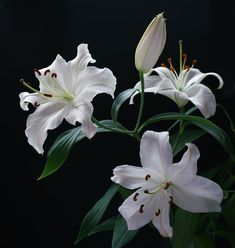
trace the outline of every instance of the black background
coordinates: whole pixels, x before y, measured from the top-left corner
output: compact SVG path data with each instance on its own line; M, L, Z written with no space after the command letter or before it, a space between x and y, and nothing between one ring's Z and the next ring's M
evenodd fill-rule
M139 164L139 146L136 141L124 136L115 134L98 134L90 141L85 139L74 147L71 154L65 164L58 172L43 180L37 181L46 161L46 154L42 157L28 144L24 132L26 120L29 113L20 110L18 94L25 89L18 83L21 77L37 86L37 81L32 72L33 67L41 68L50 65L58 53L68 61L76 57L76 47L81 43L88 43L91 54L97 60L96 67L109 67L114 73L118 82L115 95L132 86L138 81L138 74L134 65L134 54L136 46L143 32L155 14L165 11L167 22L167 43L158 63L165 62L170 55L178 63L178 40L182 39L190 60L198 59L197 67L204 72L217 72L223 77L225 84L222 90L216 91L217 79L208 77L205 81L215 93L218 102L224 105L234 119L235 76L233 76L235 67L234 30L234 1L197 0L131 1L124 0L114 1L106 0L28 1L0 0L0 63L1 121L1 185L1 218L0 247L7 248L49 248L53 247L72 248L80 223L87 212L92 206L105 192L109 186L113 168L121 164ZM199 163L200 171L225 160L227 155L214 139L206 135L202 140L197 142L201 152ZM164 97L147 95L144 118L165 111L177 111L175 104ZM145 227L140 234L128 247L158 247L159 234ZM97 119L109 119L112 100L108 95L99 95L94 99L95 115ZM81 247L111 247L111 232L97 235L81 242ZM138 108L138 98L134 106L125 105L121 110L120 119L127 127L133 128ZM71 126L64 122L58 129L49 132L49 136L44 146L46 152L57 135ZM219 109L213 120L229 132L229 124ZM150 128L160 131L169 127L164 123ZM117 204L113 204L109 213L116 213Z

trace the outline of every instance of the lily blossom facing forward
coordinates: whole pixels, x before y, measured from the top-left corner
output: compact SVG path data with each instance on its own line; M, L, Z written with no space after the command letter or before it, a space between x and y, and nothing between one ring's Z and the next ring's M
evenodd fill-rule
M215 97L211 90L206 86L201 83L204 78L208 76L214 76L219 80L219 84L218 89L222 88L223 84L223 80L219 74L212 72L207 73L203 73L199 70L194 68L195 60L193 62L192 67L186 66L187 58L187 54L182 54L184 60L180 69L180 73L178 75L173 65L171 57L167 60L170 66L169 70L164 63L163 66L152 69L152 72L156 72L158 75L145 76L145 92L158 93L166 96L175 101L179 108L183 107L190 101L198 108L204 117L208 118L215 114L216 108L216 102ZM141 86L139 81L134 88L140 90ZM133 102L133 98L138 92L132 96L130 101L131 105Z
M20 104L23 110L28 110L28 103L33 104L36 108L35 112L29 115L26 126L27 126L25 133L28 139L29 144L33 146L38 153L43 153L43 145L47 136L47 131L58 127L64 119L68 122L74 125L78 122L82 124L82 131L89 139L95 134L97 127L92 123L91 119L93 111L93 106L91 102L96 95L100 93L107 93L113 97L116 85L116 79L111 71L106 68L102 69L92 66L88 66L88 63L95 63L95 60L91 56L88 49L87 44L80 44L77 49L77 55L73 60L66 62L59 54L50 66L40 70L35 70L35 75L39 81L39 86L40 90L36 90L26 83L23 82L25 86L32 90L34 93L23 92L19 94L20 100Z
M180 162L173 164L173 155L169 140L169 132L160 132L146 131L141 139L140 148L140 155L142 167L127 165L118 166L113 171L114 175L112 181L129 189L138 189L134 193L127 198L119 208L119 211L127 223L129 230L134 230L143 226L151 221L163 237L172 237L173 233L169 218L170 207L172 203L187 211L200 213L205 212L217 212L221 211L220 205L223 196L223 192L218 184L206 178L196 175L197 171L197 161L200 155L197 147L191 143L187 144L188 148L184 154Z

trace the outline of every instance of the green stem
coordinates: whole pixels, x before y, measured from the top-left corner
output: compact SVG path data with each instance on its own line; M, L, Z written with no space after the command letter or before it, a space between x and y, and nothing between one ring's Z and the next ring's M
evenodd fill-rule
M136 133L138 133L138 130L140 125L143 112L144 104L144 87L145 89L144 80L144 74L141 72L139 72L139 74L141 85L141 90L140 95L141 93L141 99L139 111L137 122L135 128L133 132Z

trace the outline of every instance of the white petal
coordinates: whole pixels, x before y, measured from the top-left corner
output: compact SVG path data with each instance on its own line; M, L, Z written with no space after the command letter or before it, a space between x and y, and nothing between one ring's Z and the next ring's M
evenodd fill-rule
M140 147L140 155L141 161L143 168L147 168L152 170L158 174L163 175L164 178L165 173L168 168L172 163L173 156L172 153L172 149L169 142L169 133L167 132L160 132L146 131L143 135L141 140Z
M141 187L148 184L149 182L150 181L146 180L146 175L148 175L148 174L144 168L135 166L127 165L123 165L115 168L113 171L114 176L111 179L112 181L125 187L129 189L135 189Z
M65 118L68 122L74 125L78 122L82 124L82 130L85 135L90 139L91 138L95 135L97 128L95 124L91 121L91 117L93 112L93 107L91 103L87 102L84 103L77 106L74 106Z
M20 105L22 109L26 111L29 110L28 105L28 103L30 103L34 106L37 107L41 104L48 101L49 100L45 98L36 93L33 93L23 92L19 94L20 100Z
M169 79L165 78L166 79L161 79L161 77L157 76L148 76L150 77L146 77L145 82L145 93L154 93L154 94L162 92L165 90L174 90L175 88L171 81ZM134 93L130 99L130 104L132 104L134 103L133 100L136 95L140 93L141 88L141 84L139 81L135 86L134 88L140 90L135 93Z
M104 93L108 94L114 97L114 93L116 86L116 79L112 72L107 68L100 69L92 66L90 66L83 70L83 71L78 77L76 83L75 95L86 100L87 101L92 101L92 100L97 94Z
M197 106L197 107L201 112L205 118L209 118L211 116L215 114L216 108L216 101L214 96L211 90L206 86L202 84L194 84L186 90L186 94L188 95L189 99L193 104Z
M185 90L193 84L197 84L201 83L201 82L205 77L210 76L214 76L219 80L219 84L218 89L222 88L223 84L223 80L219 74L211 72L207 73L202 73L200 70L191 68L188 72L188 74L186 75L184 80L185 84Z
M156 196L154 195L147 194L140 190L138 190L128 197L118 209L121 214L126 221L127 222L128 230L135 230L145 225L151 221L154 217L155 212L156 208Z
M28 140L29 144L33 146L38 153L43 153L43 146L45 139L46 141L47 134L47 130L50 130L55 128L60 125L63 119L66 115L69 110L68 106L63 102L53 101L50 102L47 102L39 106L35 111L35 112L29 115L27 120L25 133L28 138Z
M181 174L186 175L196 175L197 171L197 161L200 156L199 150L198 149L194 144L190 143L186 144L188 148L186 152L184 154L180 162L176 163L173 164L171 168L172 168L169 172L169 174L171 170L171 176L172 178L176 177Z
M157 217L155 213L155 217L152 222L153 224L158 230L161 235L166 238L171 238L173 234L173 232L172 228L170 224L169 213L170 215L170 205L168 196L163 193L165 192L159 192L157 196L158 208L156 211L158 216Z
M163 79L170 79L175 87L176 89L177 87L177 82L178 80L172 71L166 67L156 67L158 68L153 68L155 69L151 70L157 72L159 76Z
M223 192L219 185L212 181L206 178L199 176L180 175L173 181L174 187L171 187L171 190L173 198L173 202L178 206L187 211L194 212L221 212L220 204L222 200L223 196Z

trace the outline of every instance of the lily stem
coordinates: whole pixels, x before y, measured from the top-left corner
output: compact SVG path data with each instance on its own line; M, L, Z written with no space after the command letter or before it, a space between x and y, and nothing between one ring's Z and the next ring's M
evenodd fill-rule
M138 134L138 130L141 122L144 106L144 91L145 85L144 80L144 76L143 72L139 72L139 74L141 85L141 93L140 91L141 99L139 111L138 117L135 128L133 132L136 134Z

